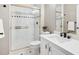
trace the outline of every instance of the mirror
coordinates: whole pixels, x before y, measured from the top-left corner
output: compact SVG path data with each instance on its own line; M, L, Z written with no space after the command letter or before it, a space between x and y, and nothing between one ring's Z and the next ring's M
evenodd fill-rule
M64 7L64 28L63 26L64 32L75 34L76 34L76 5L74 4L65 4Z
M63 5L61 4L57 4L56 7L56 19L55 17L56 23L56 31L61 32L63 32Z
M74 4L57 4L56 7L56 31L69 33L76 34L76 22L77 24L76 19L76 5Z

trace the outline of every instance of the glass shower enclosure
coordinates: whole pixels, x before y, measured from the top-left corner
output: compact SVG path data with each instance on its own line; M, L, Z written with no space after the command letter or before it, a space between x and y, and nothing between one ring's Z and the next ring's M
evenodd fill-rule
M39 19L40 15L40 9L35 8L23 7L18 7L14 5L13 5L11 6L10 7L10 30L11 28L10 33L10 50L14 50L23 48L29 46L29 43L34 40L39 40L39 21L40 17Z

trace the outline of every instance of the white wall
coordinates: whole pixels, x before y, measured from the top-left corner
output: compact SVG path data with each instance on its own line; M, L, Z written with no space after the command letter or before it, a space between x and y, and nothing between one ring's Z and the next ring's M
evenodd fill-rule
M41 13L40 24L40 32L44 31L43 30L42 28L44 25L44 16L45 8L44 10L45 5L43 3L41 6Z
M44 31L43 30L42 27L44 26L48 26L50 32L53 32L55 28L55 4L41 4L40 6L41 10L40 8L41 12L40 25L40 32Z
M45 16L43 17L45 17L44 19L45 23L44 21L45 26L49 27L48 28L48 31L53 32L55 28L55 4L46 4L45 7L45 13L44 11Z

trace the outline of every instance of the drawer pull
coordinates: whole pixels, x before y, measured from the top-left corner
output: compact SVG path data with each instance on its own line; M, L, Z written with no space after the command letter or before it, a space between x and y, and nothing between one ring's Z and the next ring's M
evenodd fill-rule
M51 51L51 47L49 47L49 51Z
M45 45L46 50L47 49L47 45Z

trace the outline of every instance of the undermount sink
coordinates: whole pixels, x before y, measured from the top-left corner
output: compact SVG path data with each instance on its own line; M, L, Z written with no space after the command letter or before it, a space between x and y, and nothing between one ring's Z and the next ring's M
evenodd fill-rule
M67 42L71 40L71 39L64 38L59 36L60 35L54 34L53 35L49 35L48 38L49 38L56 41L61 42Z
M54 35L49 35L48 38L52 39L56 38L54 39L61 39L63 38L56 34L52 34Z

